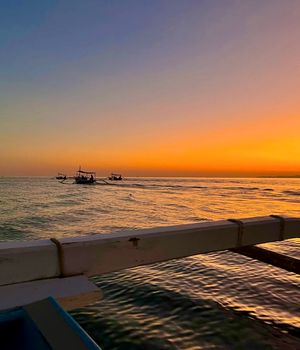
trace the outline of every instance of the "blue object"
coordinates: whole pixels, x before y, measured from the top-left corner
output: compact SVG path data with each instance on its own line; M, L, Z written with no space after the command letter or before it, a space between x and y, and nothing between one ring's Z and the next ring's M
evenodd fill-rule
M0 313L0 346L1 350L18 350L22 349L27 350L42 350L46 349L63 350L67 349L78 350L102 350L79 325L52 297L46 299L12 310Z

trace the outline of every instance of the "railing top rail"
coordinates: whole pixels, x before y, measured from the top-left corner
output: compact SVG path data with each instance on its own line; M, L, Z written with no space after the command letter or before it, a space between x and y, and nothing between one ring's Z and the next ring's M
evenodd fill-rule
M294 218L286 216L267 216L251 218L223 220L198 223L119 232L108 234L100 234L51 240L17 241L0 243L0 285L4 285L42 279L53 278L61 276L70 276L83 274L89 276L115 271L131 267L215 251L222 250L292 238L300 237L300 218Z

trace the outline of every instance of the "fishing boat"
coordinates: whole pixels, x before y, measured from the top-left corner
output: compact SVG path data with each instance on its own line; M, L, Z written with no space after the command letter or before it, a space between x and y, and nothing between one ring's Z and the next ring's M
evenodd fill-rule
M67 178L66 174L60 173L58 173L58 175L56 177L57 180L66 180Z
M77 172L75 177L74 177L76 185L77 184L94 184L96 181L96 172L90 171L82 171L80 166L79 169Z
M123 180L122 176L121 174L111 173L111 174L108 178L109 180L114 181L119 181Z
M66 181L70 180L74 180L74 182L72 183L79 184L86 184L90 185L93 184L112 185L107 179L111 181L119 181L123 180L122 176L121 174L111 173L111 175L105 179L106 178L96 178L96 172L94 171L86 171L81 169L80 165L79 168L74 176L69 177L64 174L60 173L57 174L59 175L55 178L62 181L59 182L64 183L69 183Z

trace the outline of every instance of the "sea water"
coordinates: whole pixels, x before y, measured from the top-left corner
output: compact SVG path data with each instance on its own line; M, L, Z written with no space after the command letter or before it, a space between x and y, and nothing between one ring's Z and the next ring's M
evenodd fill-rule
M159 263L95 277L94 282L104 291L104 299L94 305L73 311L72 315L104 349L154 349L284 349L300 349L300 279L298 275L227 251L223 251ZM0 241L68 237L77 235L109 233L125 229L132 229L224 219L280 214L300 217L300 179L237 178L131 178L109 185L75 185L69 180L63 183L51 178L1 177L0 182ZM300 240L294 239L283 242L267 244L267 248L291 256L300 258Z

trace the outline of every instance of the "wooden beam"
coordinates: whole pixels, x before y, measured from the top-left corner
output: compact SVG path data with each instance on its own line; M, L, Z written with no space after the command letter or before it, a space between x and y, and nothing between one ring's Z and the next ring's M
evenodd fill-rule
M102 295L101 290L91 282L84 276L74 276L76 277L58 278L41 280L2 286L0 288L0 310L4 310L29 304L46 298L50 296L55 297L66 310L69 310L87 305L95 302L101 299Z
M0 243L0 286L2 285L49 278L58 277L60 272L57 249L54 243L49 240L33 240L29 241L18 241L4 242Z
M283 221L273 217L259 217L255 218L240 219L239 224L226 220L148 229L127 231L108 234L102 234L60 239L53 242L49 240L20 242L0 243L0 285L23 282L33 280L84 274L90 276L142 265L204 253L275 241L282 239L300 237L300 218L293 218L285 217Z
M300 260L292 257L286 256L282 254L268 250L267 249L255 246L249 246L248 247L236 248L230 250L235 253L236 253L255 259L274 266L281 268L294 273L300 274Z
M244 245L263 243L278 240L281 235L281 225L278 219L271 217L261 217L242 220L244 226L241 241L239 237L239 228L236 223L227 221L207 222L196 224L141 230L110 234L61 239L60 241L64 255L64 270L67 275L72 275L80 273L90 276L120 270L126 268L183 257L204 253L238 247L240 243ZM284 235L285 238L300 237L300 219L291 221L287 217Z

